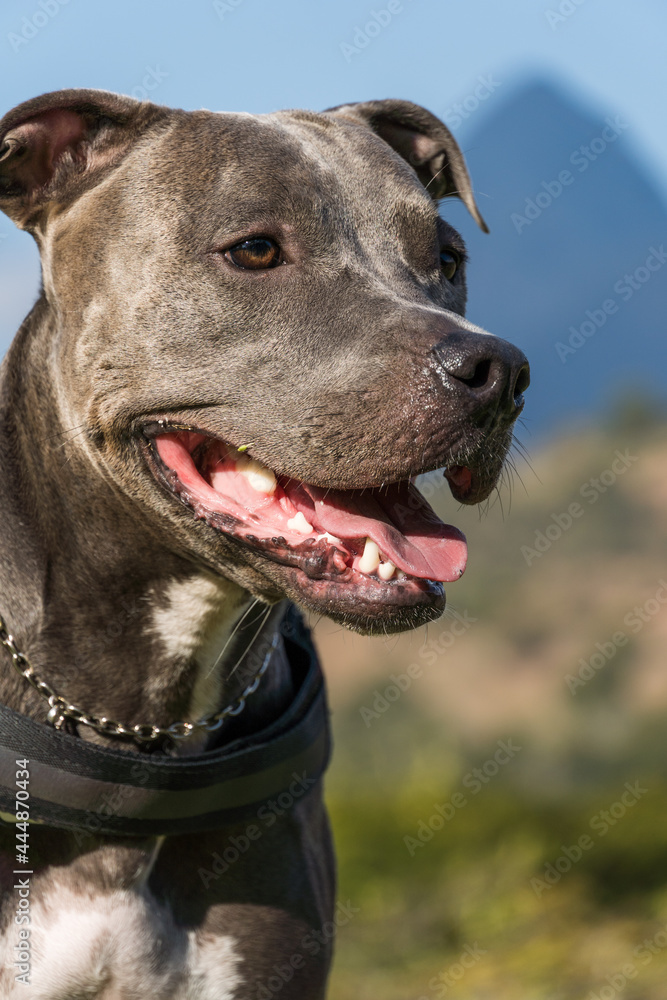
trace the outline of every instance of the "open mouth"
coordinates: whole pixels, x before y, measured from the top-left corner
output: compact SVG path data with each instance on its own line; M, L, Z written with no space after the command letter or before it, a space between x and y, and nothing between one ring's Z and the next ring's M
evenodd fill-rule
M424 602L444 609L443 583L458 580L466 567L467 549L464 535L454 527L444 524L410 480L362 490L331 490L278 475L243 450L200 431L157 425L146 428L158 477L201 520L252 549L272 562L292 570L292 583L311 598L324 598L330 602L352 597L363 604L408 605ZM470 474L465 468L448 471L448 476L464 484Z

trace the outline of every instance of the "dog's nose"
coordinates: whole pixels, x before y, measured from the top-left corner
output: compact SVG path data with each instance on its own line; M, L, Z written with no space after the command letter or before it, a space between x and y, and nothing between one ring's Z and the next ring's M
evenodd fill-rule
M444 382L464 392L480 417L496 417L510 419L517 416L523 406L523 394L530 381L530 371L528 362L522 351L508 342L492 335L461 330L456 330L449 333L433 347Z

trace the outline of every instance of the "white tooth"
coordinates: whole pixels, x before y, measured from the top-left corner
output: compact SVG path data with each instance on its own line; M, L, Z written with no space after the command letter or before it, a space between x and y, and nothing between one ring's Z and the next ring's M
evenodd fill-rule
M305 535L310 534L313 530L312 525L308 523L303 513L299 511L294 517L287 521L287 527L291 530Z
M272 471L266 468L262 468L255 470L244 471L243 473L254 490L269 495L274 493L276 489L277 483L275 476Z
M376 543L369 538L366 538L364 551L358 567L362 573L369 574L375 571L380 564L380 560L379 549Z
M276 478L272 470L265 466L261 463L244 455L238 455L235 460L236 471L242 474L247 480L250 486L258 492L269 495L275 492L277 484Z
M324 540L331 544L338 545L342 545L341 539L333 535L328 532L324 532L317 535L315 540L318 541Z
M377 571L380 578L385 581L392 579L396 570L396 566L391 561L387 561L380 564Z

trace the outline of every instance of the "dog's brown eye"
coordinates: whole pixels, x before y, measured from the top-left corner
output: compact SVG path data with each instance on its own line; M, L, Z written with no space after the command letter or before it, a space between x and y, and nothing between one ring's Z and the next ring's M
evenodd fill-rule
M268 238L263 237L246 240L226 250L225 257L238 267L245 269L252 269L256 270L273 268L281 262L280 249L274 241Z
M449 248L442 249L440 255L441 268L443 273L447 280L452 280L461 263L461 258L455 251Z

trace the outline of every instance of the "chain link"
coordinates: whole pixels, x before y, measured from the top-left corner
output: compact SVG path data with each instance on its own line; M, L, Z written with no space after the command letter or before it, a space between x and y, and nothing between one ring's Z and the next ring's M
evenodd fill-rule
M164 728L150 724L127 725L104 717L96 717L71 704L38 675L28 659L19 649L1 614L0 617L0 642L11 654L12 664L16 670L47 702L49 706L47 721L57 729L62 729L67 718L96 730L104 735L127 736L139 741L150 742L162 737L168 737L175 740L185 739L197 731L210 733L218 730L226 718L238 716L246 706L246 701L257 689L278 643L279 632L274 635L270 648L252 679L237 699L218 712L193 722L177 721Z

